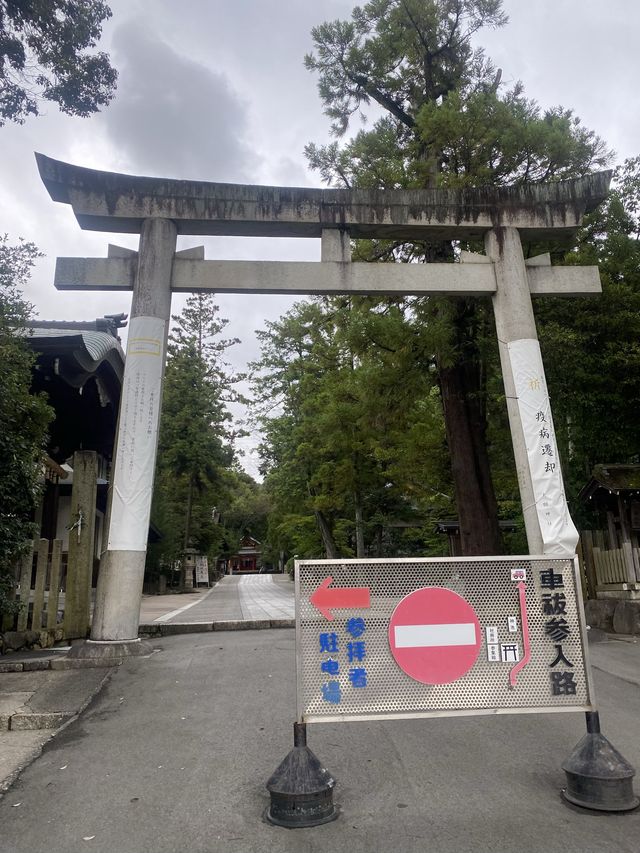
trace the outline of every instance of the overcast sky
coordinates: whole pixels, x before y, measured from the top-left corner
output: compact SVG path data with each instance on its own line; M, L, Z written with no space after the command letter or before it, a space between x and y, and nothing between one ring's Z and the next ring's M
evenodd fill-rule
M104 112L87 119L65 117L51 104L43 116L0 129L0 232L34 241L47 256L38 262L27 297L34 303L41 319L88 319L130 309L130 297L120 294L58 293L52 285L55 256L104 256L109 241L136 248L135 237L81 231L67 205L52 203L39 178L32 152L93 168L137 174L219 181L304 186L319 185L318 177L307 170L302 150L307 142L328 142L328 121L323 115L314 76L303 68L303 54L311 50L310 29L325 20L348 17L355 3L344 0L110 0L113 16L104 29L101 48L109 52L119 73L117 97ZM527 94L545 107L560 105L573 108L585 126L598 132L617 153L617 162L640 153L640 111L638 107L640 4L626 0L504 0L511 23L499 31L481 33L480 42L503 72L503 83L523 80ZM243 340L229 356L237 370L259 355L254 331L286 311L293 300L280 296L219 295L221 315L229 319L227 334ZM230 259L319 260L319 241L233 238L205 238L206 257ZM245 468L256 474L255 438L245 440ZM201 238L180 238L180 248L203 243ZM184 299L174 295L174 314Z

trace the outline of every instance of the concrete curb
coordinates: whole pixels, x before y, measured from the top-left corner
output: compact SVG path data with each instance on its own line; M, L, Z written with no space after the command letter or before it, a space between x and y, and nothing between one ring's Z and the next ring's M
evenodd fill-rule
M257 630L287 628L295 628L295 619L272 619L270 620L219 620L211 622L157 623L142 623L139 627L139 634L144 637L153 638L193 633L247 630ZM66 656L52 657L18 661L0 660L0 673L23 672L42 670L61 670L91 667L111 667L119 665L122 661L106 661L102 659L70 659Z
M92 668L107 668L111 669L120 665L124 659L87 659L69 658L65 657L60 659L54 659L50 661L50 670L62 670Z
M201 633L215 631L259 630L279 628L295 628L295 619L274 619L272 620L220 620L212 622L172 623L144 623L139 626L140 635L148 637L160 637L191 633Z
M13 714L9 720L9 731L16 731L35 730L48 729L56 729L68 722L73 718L74 714L67 712L27 712Z
M0 661L0 673L31 671L45 670L51 668L51 658L37 658L33 660L13 661Z
M42 743L27 750L21 759L19 765L12 770L4 779L0 780L0 799L7 793L25 769L39 757L47 743L63 731L78 718L101 691L111 676L113 667L110 667L98 684L91 690L89 694L74 713L70 714L65 713L55 714L31 714L13 715L23 717L46 717L51 718L55 716L66 718L58 728L52 729L51 725L41 728L51 732ZM35 726L23 726L20 730L32 730L39 727ZM12 716L10 723L14 720Z

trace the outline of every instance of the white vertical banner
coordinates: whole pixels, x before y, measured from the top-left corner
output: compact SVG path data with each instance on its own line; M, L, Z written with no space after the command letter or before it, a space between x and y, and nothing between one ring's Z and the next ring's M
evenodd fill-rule
M112 499L108 541L108 550L117 550L146 551L160 413L160 405L164 358L165 321L161 318L140 316L132 319L130 323L120 410L115 469L113 473Z
M204 583L209 584L208 561L208 557L205 555L198 555L196 558L195 572L196 570L196 584Z
M510 342L507 346L527 453L537 514L542 536L544 554L574 555L579 536L570 516L565 494L549 398L539 344L537 339L524 339Z

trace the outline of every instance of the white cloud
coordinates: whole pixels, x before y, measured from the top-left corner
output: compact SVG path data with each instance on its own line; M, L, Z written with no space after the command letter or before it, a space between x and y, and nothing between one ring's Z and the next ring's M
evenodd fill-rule
M161 176L246 183L257 156L246 143L247 107L233 90L227 76L176 52L172 47L143 26L142 18L127 23L116 30L112 44L113 59L119 70L119 93L112 106L101 117L106 133L128 170Z
M478 40L502 70L506 83L521 79L528 96L538 101L542 107L561 106L573 109L587 128L593 130L618 152L618 159L636 155L640 149L640 114L636 108L636 87L640 74L640 60L637 48L637 35L640 22L640 6L621 0L613 0L605 5L599 0L539 0L526 4L518 0L506 0L504 5L511 22L502 30L479 33Z

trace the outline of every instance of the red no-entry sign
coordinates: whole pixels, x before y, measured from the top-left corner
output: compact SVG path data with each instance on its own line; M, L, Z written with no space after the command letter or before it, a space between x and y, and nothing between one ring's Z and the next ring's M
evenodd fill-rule
M446 684L461 678L472 668L478 657L482 641L480 625L473 607L461 596L449 589L441 587L425 587L410 593L397 606L392 614L389 626L389 643L394 658L402 670L412 678L425 684Z

